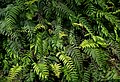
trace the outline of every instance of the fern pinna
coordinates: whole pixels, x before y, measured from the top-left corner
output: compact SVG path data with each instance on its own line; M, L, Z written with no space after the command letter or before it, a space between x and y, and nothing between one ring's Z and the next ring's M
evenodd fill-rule
M0 2L0 60L0 82L59 82L119 82L120 80L120 50L120 33L119 35L120 29L120 0L5 0Z

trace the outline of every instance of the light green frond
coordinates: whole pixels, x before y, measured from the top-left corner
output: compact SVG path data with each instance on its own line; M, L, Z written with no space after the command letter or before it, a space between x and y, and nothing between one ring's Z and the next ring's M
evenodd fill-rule
M76 71L77 71L71 58L71 57L68 56L61 52L59 52L55 55L58 57L59 57L59 59L63 62L64 66L63 68L64 68L63 72L64 72L67 80L70 81L77 81L78 79L78 75Z
M33 65L33 68L37 75L39 75L39 78L42 80L47 80L48 78L49 73L47 65L44 63L40 63L36 64L38 63L33 63L34 67Z
M10 69L8 77L8 82L12 82L13 79L15 79L15 77L19 74L22 69L22 66L20 66L17 64L16 66L12 66L14 67Z
M57 76L59 79L60 77L61 69L61 65L56 63L55 64L51 64L52 69L56 77Z
M88 48L86 47L91 48L91 47L94 48L99 47L99 45L92 40L84 40L80 45L80 47L84 48Z

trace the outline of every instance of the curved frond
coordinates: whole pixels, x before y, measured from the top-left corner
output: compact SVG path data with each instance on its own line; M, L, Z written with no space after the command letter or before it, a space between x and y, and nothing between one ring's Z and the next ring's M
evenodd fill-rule
M12 66L14 67L10 69L8 77L8 82L11 82L14 78L15 80L15 78L18 74L18 72L19 74L22 69L22 66L20 66L17 64L16 66Z
M55 64L51 64L52 69L56 77L57 76L59 79L60 77L61 69L61 65L56 63Z
M77 74L75 66L74 66L73 62L70 57L64 54L65 53L60 53L60 52L56 54L57 58L58 56L60 60L63 61L64 67L63 66L63 71L65 74L66 79L69 81L77 81L78 79L78 74Z
M39 78L42 80L47 80L48 78L49 72L46 64L42 63L37 64L35 63L32 64L34 65L33 68L37 75L39 75Z

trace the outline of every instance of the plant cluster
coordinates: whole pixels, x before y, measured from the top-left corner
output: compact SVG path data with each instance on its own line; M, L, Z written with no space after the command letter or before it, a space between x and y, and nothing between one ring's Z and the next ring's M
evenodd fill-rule
M120 21L120 0L4 0L0 2L0 82L119 82L120 80Z

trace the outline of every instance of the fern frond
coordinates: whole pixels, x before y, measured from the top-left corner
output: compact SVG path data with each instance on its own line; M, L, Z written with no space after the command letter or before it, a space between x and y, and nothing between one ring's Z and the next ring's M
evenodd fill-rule
M47 65L44 63L40 63L36 64L38 63L33 63L34 67L33 65L33 68L37 75L39 75L39 78L42 80L47 80L49 75L49 73Z
M15 6L11 5L7 7L5 11L6 12L5 16L4 20L5 19L2 23L1 26L0 30L1 28L1 33L5 35L10 36L13 34L12 30L13 30L18 20L18 17L21 11L21 8L19 6Z
M42 37L42 33L38 33L36 36L36 40L34 46L35 44L35 50L34 54L39 53L41 55L39 55L40 57L43 53L43 44Z
M104 12L104 14L105 18L113 24L117 25L119 20L118 19L117 17L107 12Z
M65 75L67 80L69 81L73 81L73 82L78 80L78 75L76 71L76 69L72 60L69 56L63 54L65 53L61 52L63 53L60 52L56 54L57 58L58 56L59 58L63 63L64 64L64 68L63 72L67 73Z
M102 24L98 25L101 26L101 31L106 37L110 37L108 36L110 35L106 27Z
M93 35L91 28L91 27L85 18L86 17L80 17L79 19L79 23L73 23L74 26L79 26L83 28L84 27L92 37Z
M54 73L56 77L57 75L58 79L60 77L61 69L61 65L56 63L55 64L51 64L52 70Z
M105 39L99 36L92 36L92 37L95 42L103 47L107 47L109 45L107 44L106 44L105 40L103 40Z
M82 76L83 64L83 56L79 49L75 47L71 46L67 46L69 47L66 47L66 54L71 57L76 69L77 69L77 71L79 75L78 74L79 80L80 80L83 75Z
M119 9L114 12L111 13L114 14L120 13L120 9Z
M111 55L113 55L117 56L117 57L120 61L120 47L119 43L114 42L110 42L110 45L108 49L111 49L107 52L111 53Z
M96 4L98 4L102 9L104 12L106 10L108 6L106 4L105 0L96 0Z
M17 64L16 66L12 66L14 67L10 69L8 77L8 82L11 82L14 78L15 80L15 78L22 69L22 66L20 66Z
M18 58L18 55L21 48L21 45L17 39L16 37L15 42L13 39L13 41L9 39L7 41L7 45L4 45L4 49L5 48L7 53L11 59L16 58Z
M85 48L92 48L90 47L95 48L100 46L92 40L84 40L80 45L80 47Z
M96 13L96 17L99 18L103 17L104 16L104 12L100 10L99 9Z
M97 61L97 64L101 67L106 67L107 65L107 63L106 63L108 59L108 54L103 51L103 50L95 48L96 49L92 48L85 48L84 51L85 53L91 56L93 57L91 58L93 58L96 63Z
M13 6L15 7L11 8L12 9L8 11L5 17L5 19L7 27L13 27L14 24L16 24L18 14L19 15L21 11L21 10L19 6Z
M68 37L69 41L69 44L75 44L76 41L74 33L74 30L70 30L70 33Z
M72 46L68 47L66 48L68 48L66 52L67 55L71 57L72 57L73 60L76 65L76 67L77 65L79 70L81 68L78 66L82 65L83 61L82 55L79 49L74 47L70 47Z
M93 48L99 47L100 44L102 47L107 47L109 45L107 44L106 44L104 39L103 38L99 36L93 36L95 35L92 36L93 40L92 39L88 40L84 40L80 45L80 47L85 48L87 47L90 48L92 47Z
M59 59L62 60L65 65L71 70L73 70L74 65L73 64L70 57L65 55L60 55Z
M84 73L82 82L90 82L90 75L89 71L85 71Z
M90 4L87 6L86 13L87 15L91 17L94 17L96 13L97 10L95 6L92 5L94 4Z
M61 15L60 18L61 17L65 17L63 16L66 15L68 18L70 15L70 14L74 15L74 12L67 7L67 6L62 3L58 2L60 3L58 3L54 1L53 2L54 5L53 5L56 9L56 13L58 16ZM63 15L60 14L62 13L65 15Z
M119 22L118 18L110 13L101 11L102 10L98 10L97 14L96 15L96 16L101 18L102 17L104 16L113 26L114 24L116 28L117 27L119 26Z
M111 80L114 79L112 80L119 79L120 81L120 77L117 70L115 69L111 69L113 70L108 71L105 77L107 80Z
M11 7L12 9L14 5L13 4L9 4L8 6L7 4L7 7L2 9L1 7L0 10L0 19L4 19L6 15L6 14L10 9L11 11Z

